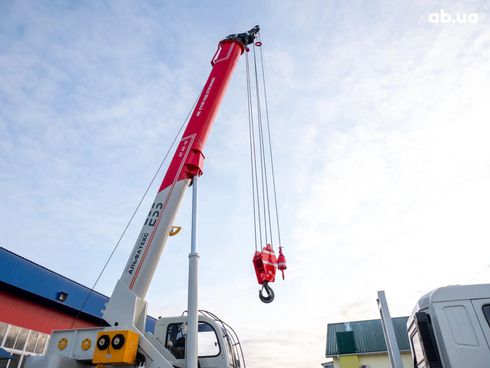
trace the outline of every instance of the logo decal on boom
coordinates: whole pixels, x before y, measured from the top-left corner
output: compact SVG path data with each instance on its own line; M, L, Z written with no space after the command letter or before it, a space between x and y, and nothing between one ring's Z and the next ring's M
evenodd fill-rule
M144 225L150 226L154 226L158 217L160 213L159 209L160 210L163 206L162 203L153 203L152 208L149 212L149 213L145 222Z
M137 249L136 250L130 265L128 272L129 274L133 274L134 270L139 259L141 255L141 253L144 248L144 247L149 235L149 233L145 232L142 237Z

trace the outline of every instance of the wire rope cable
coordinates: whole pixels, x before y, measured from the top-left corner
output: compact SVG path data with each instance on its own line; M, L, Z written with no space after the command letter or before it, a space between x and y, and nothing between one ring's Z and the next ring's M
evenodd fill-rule
M142 203L146 197L155 180L164 164L168 156L176 142L187 122L199 98L196 99L179 129L170 146L159 165L156 171L146 189L139 202L133 212L131 216L114 247L113 248L102 269L88 293L77 313L69 329L73 328L80 315L98 283L101 277L105 271L109 263L132 222Z
M259 79L256 56L256 47L254 42L253 47L254 67L255 85L256 89L257 107L257 119L259 134L260 158L260 163L262 179L262 192L264 204L264 215L266 223L264 226L267 226L267 221L269 226L269 232L271 244L273 244L272 230L272 226L270 212L269 190L268 186L267 171L267 165L265 157L265 150L263 129L262 122L262 113L260 101L260 96ZM265 228L266 243L268 243L267 238L267 228ZM265 207L267 207L267 213L265 208Z
M272 183L274 198L274 202L276 218L276 222L278 235L278 242L280 247L284 247L282 245L280 231L280 226L278 206L277 194L274 163L273 156L272 144L270 130L270 123L268 103L265 72L264 61L262 49L260 46L260 57L262 76L264 99L265 111L267 127L268 138L270 158L271 168L271 173ZM258 35L258 39L262 44L260 32Z
M256 210L256 177L254 168L256 163L255 156L255 145L254 141L253 120L253 111L251 91L250 80L249 62L248 53L246 53L246 71L247 93L248 116L249 124L249 137L250 153L251 175L252 192L253 218L254 229L255 249L257 252L258 248L258 244L262 244L261 235L260 212L260 208L259 211L258 221L257 219ZM259 236L257 233L257 221L259 228ZM257 206L259 206L258 199L257 200Z
M261 251L266 244L274 245L275 235L280 249L282 246L279 217L277 189L272 144L269 109L265 74L264 59L260 34L258 34L258 42L252 44L251 50L247 49L246 60L246 73L248 116L250 148L250 157L252 189L252 202L255 243L255 249L258 249L257 242L259 242ZM252 65L247 51L253 51L253 65ZM255 50L259 47L260 51ZM277 235L274 234L277 229Z

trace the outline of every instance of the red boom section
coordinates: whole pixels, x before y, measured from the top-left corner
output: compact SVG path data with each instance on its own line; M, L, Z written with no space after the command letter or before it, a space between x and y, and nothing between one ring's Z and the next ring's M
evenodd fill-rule
M218 49L211 63L213 67L180 142L160 187L159 192L170 186L176 181L187 179L191 179L196 175L202 175L204 156L202 151L213 121L223 96L239 57L244 51L245 47L241 42L234 40L224 40L219 43Z

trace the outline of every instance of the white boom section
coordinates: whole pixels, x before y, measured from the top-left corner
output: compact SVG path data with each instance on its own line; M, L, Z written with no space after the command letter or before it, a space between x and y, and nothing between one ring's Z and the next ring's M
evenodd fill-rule
M127 264L103 314L103 318L112 326L123 325L133 325L144 333L144 326L146 315L146 303L144 299L175 218L176 214L186 190L190 186L191 179L184 179L176 182L158 193L140 233Z

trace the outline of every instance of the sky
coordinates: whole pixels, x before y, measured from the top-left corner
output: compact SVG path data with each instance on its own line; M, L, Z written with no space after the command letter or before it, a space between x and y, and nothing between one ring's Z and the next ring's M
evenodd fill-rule
M206 146L204 173L200 181L199 223L200 281L200 307L214 312L235 328L242 342L249 368L318 367L324 360L327 323L379 318L375 292L385 289L392 316L408 316L421 296L434 288L456 284L487 283L490 279L490 149L488 144L490 107L490 4L485 1L217 1L5 1L0 2L0 245L85 285L92 286L209 74L211 59L221 38L260 24L284 251L289 262L285 281L275 281L276 300L268 306L260 302L252 262L254 243L250 181L245 63L242 56L225 97ZM187 257L190 247L190 190L175 222L184 229L168 242L146 299L153 317L179 315L186 309ZM123 269L163 175L161 171L95 290L110 295ZM441 14L449 14L456 22L444 23Z

